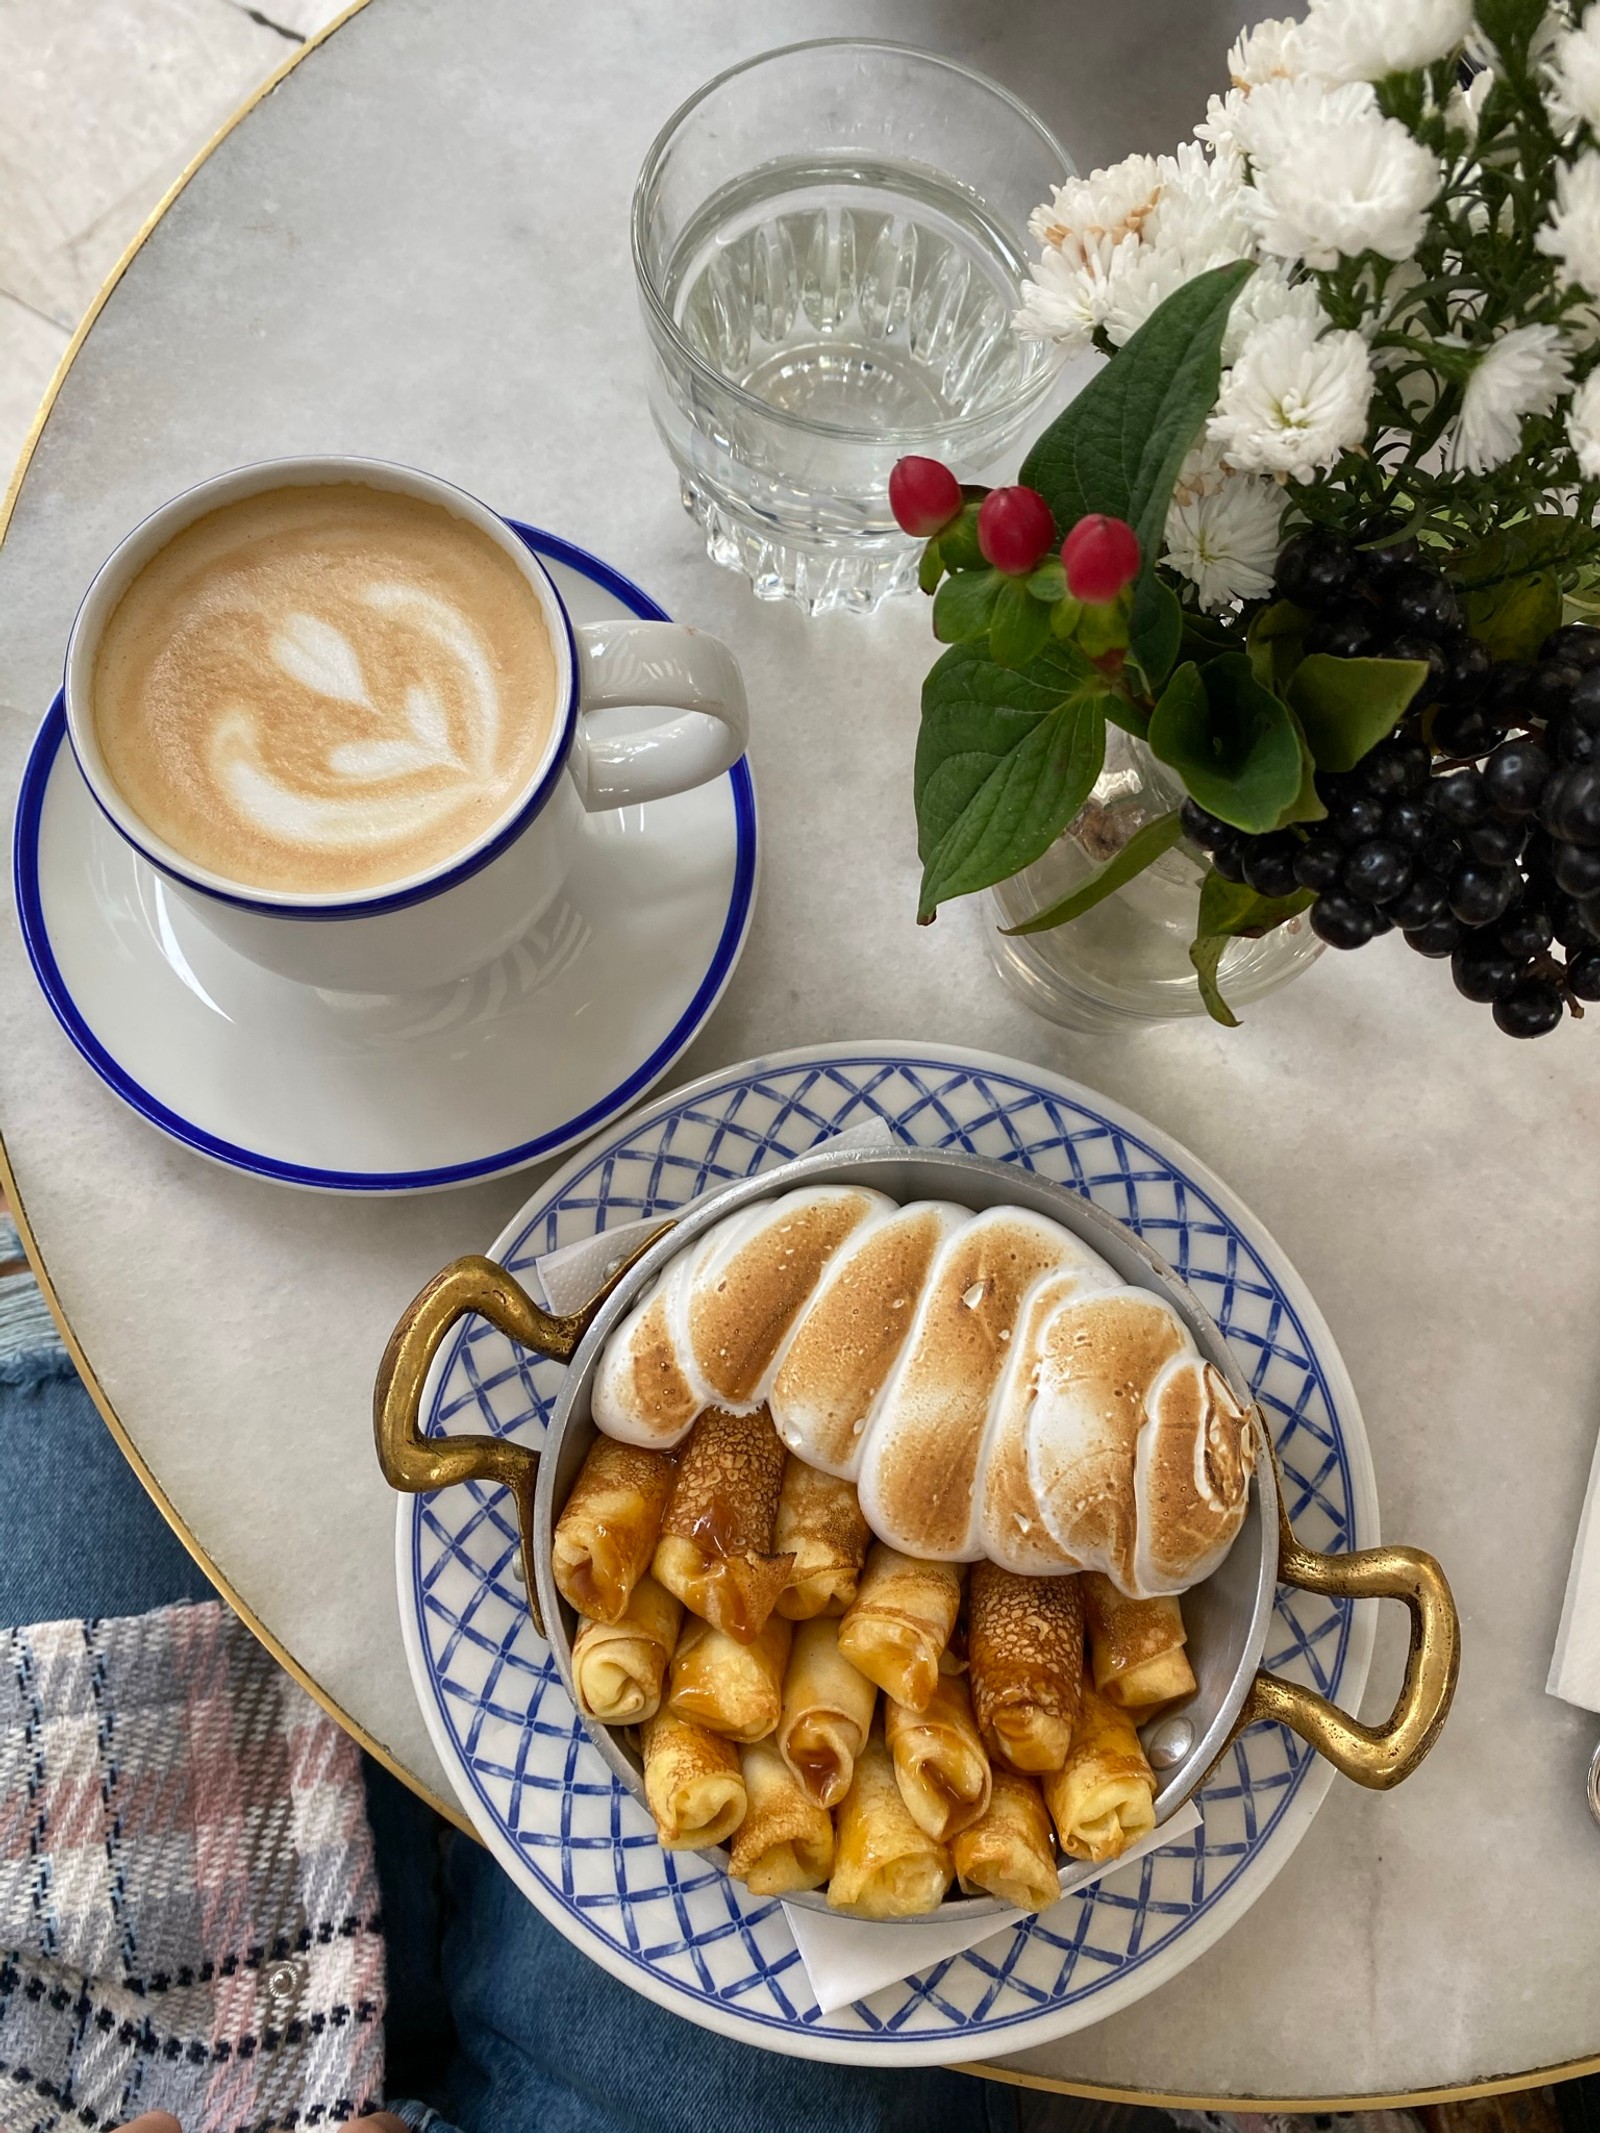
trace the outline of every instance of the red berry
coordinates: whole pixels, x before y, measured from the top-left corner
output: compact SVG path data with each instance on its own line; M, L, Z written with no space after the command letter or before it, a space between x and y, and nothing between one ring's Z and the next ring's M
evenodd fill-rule
M980 506L977 522L977 535L980 552L994 568L1010 576L1023 576L1035 569L1055 540L1055 527L1050 508L1039 492L1022 484L992 490Z
M1097 605L1112 602L1134 578L1140 570L1140 547L1133 529L1124 520L1094 513L1079 520L1063 542L1061 553L1069 594L1083 602Z
M959 482L949 468L934 459L914 455L901 458L891 471L888 487L889 504L896 521L905 532L922 540L938 534L962 509L963 499Z

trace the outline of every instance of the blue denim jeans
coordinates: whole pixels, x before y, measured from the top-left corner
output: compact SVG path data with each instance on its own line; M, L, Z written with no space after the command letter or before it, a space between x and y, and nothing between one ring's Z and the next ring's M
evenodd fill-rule
M481 1847L448 1828L420 1801L369 1761L368 1797L383 1895L390 1977L388 2059L390 2091L410 2123L441 2133L834 2133L1012 2133L1018 2122L1017 2091L945 2070L867 2071L800 2062L716 2037L656 2007L613 1980L546 1925ZM140 1612L181 1599L213 1598L212 1588L143 1492L59 1349L0 1357L0 1624Z

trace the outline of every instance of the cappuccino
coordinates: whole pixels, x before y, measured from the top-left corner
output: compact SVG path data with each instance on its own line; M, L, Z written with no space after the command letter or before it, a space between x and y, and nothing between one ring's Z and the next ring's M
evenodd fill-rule
M95 731L109 774L128 804L163 841L198 865L239 884L275 892L362 893L442 865L490 832L536 775L557 720L557 661L540 601L514 560L483 530L431 499L352 481L271 489L215 510L182 530L137 571L104 625L89 690Z

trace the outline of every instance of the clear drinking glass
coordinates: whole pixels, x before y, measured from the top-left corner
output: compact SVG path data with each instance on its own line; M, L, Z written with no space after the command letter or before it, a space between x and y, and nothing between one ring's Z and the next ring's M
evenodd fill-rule
M1074 168L1042 122L1002 88L948 59L891 43L829 40L786 47L740 64L706 85L670 119L647 156L633 200L633 251L650 351L650 407L713 560L744 572L761 598L793 598L812 613L839 606L867 612L913 580L919 546L895 526L887 505L888 474L900 455L916 452L945 461L964 479L1011 478L1023 443L1041 426L1061 351L1017 336L1010 324L1030 258L1027 217Z
M1037 1013L1072 1029L1097 1031L1200 1014L1205 1010L1190 955L1204 865L1182 842L1116 892L1067 925L1033 936L993 935L994 961L1007 982ZM1082 812L1039 860L989 893L997 928L1016 925L1064 899L1097 874L1146 823L1170 812L1184 800L1183 784L1140 743L1115 727L1108 729L1105 768ZM1225 948L1218 971L1221 991L1237 1010L1286 983L1317 958L1323 946L1303 914L1258 939L1235 939Z

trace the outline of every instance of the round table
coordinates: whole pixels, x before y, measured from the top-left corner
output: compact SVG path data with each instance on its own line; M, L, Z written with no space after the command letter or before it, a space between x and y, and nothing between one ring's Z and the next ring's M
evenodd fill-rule
M1372 1436L1387 1535L1430 1546L1446 1563L1462 1610L1465 1662L1454 1717L1428 1764L1391 1797L1337 1783L1308 1838L1249 1917L1179 1979L1127 2014L991 2072L1128 2097L1348 2099L1536 2080L1600 2050L1600 1837L1585 1814L1582 1779L1600 1723L1542 1692L1600 1401L1600 1032L1572 1025L1543 1045L1514 1046L1394 940L1320 965L1229 1033L1200 1020L1117 1037L1073 1037L1030 1017L991 973L981 906L959 903L919 932L909 779L920 675L931 653L925 605L810 623L705 562L647 417L626 235L632 176L660 120L709 72L795 34L881 33L951 50L1011 84L1055 125L1083 165L1170 145L1196 118L1241 11L1211 0L1148 0L1123 10L1045 0L813 0L802 26L782 0L708 0L688 11L492 0L374 0L215 144L109 288L35 437L0 556L0 763L12 796L83 583L123 529L199 476L263 454L333 448L419 463L604 555L737 650L749 682L765 843L763 892L743 968L675 1078L800 1042L885 1035L976 1044L1071 1073L1155 1118L1228 1179L1276 1232L1311 1284L1352 1368ZM0 1101L13 1187L39 1264L104 1411L174 1523L277 1652L344 1722L424 1791L445 1789L405 1672L393 1593L393 1500L374 1467L368 1415L372 1369L396 1310L441 1263L492 1238L535 1178L380 1204L301 1195L206 1166L129 1115L73 1054L31 982L14 922L5 925ZM1398 1675L1402 1622L1383 1621L1369 1704L1387 1709Z

